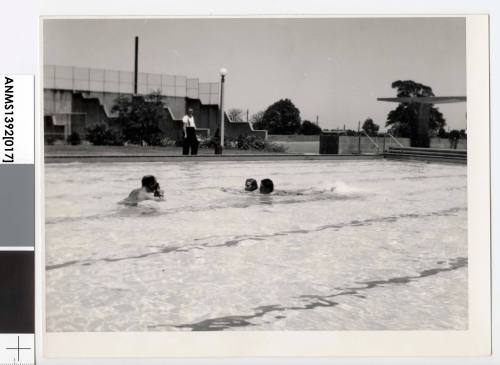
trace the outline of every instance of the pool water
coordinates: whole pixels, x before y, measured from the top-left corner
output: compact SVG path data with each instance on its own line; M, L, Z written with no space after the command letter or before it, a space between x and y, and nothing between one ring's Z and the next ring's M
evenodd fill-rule
M48 331L162 331L219 330L462 330L467 328L467 217L466 166L378 160L353 161L313 161L47 164L45 170L46 326ZM165 202L148 201L132 207L116 204L133 189L139 187L141 176L154 173L165 192ZM268 196L243 191L245 178L273 178L276 192Z

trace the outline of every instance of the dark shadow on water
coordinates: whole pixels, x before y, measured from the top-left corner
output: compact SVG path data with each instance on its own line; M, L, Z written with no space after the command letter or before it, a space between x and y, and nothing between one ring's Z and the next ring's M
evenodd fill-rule
M340 304L331 299L342 296L354 296L363 299L367 297L359 293L381 286L400 285L407 284L413 281L435 275L444 272L456 270L467 266L468 259L464 257L460 257L448 260L448 267L435 268L421 271L418 275L412 276L405 276L389 278L385 280L380 280L363 282L359 282L360 286L349 288L338 289L339 293L324 295L302 295L297 298L304 302L302 305L290 306L284 306L277 304L262 306L253 308L254 313L247 315L237 315L213 318L194 323L175 325L162 324L147 327L153 329L164 327L173 327L182 329L186 328L192 331L219 331L223 330L257 325L257 323L252 323L251 320L262 317L269 313L281 313L274 318L279 319L287 318L284 312L289 311L308 310L320 307L333 307Z
M465 211L466 208L455 207L449 209L419 214L413 213L407 213L398 215L372 218L361 220L354 220L347 222L335 224L325 225L310 229L297 229L258 235L249 235L235 236L221 243L211 244L206 242L195 245L189 245L180 247L164 246L160 246L158 250L145 253L144 254L112 258L87 259L81 260L73 260L58 264L46 265L46 270L52 270L78 264L87 265L102 262L114 262L135 259L140 259L151 256L179 252L188 252L194 250L227 247L237 247L241 242L248 241L263 241L268 238L298 234L306 234L328 230L336 231L348 227L358 227L367 226L378 223L394 223L402 219L410 219L426 217L451 216L461 211ZM194 240L199 242L199 239Z

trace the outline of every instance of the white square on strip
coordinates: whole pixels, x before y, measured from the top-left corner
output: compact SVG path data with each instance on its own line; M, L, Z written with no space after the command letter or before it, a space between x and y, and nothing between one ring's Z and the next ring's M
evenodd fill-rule
M34 164L34 75L0 75L0 164Z
M34 334L0 334L0 364L34 364Z

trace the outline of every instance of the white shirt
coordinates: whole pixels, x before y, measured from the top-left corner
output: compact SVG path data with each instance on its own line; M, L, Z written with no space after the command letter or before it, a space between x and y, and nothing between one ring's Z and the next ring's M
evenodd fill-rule
M188 115L185 115L182 120L183 120L184 125L187 127L192 127L196 128L195 122L194 120L194 116L189 117Z

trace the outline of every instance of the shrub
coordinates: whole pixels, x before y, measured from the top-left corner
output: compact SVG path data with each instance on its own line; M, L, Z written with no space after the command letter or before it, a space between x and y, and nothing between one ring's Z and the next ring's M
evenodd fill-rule
M254 150L260 151L275 152L281 153L286 152L287 148L280 144L266 141L261 138L251 134L249 135L241 135L236 138L225 138L224 147L227 149ZM207 148L214 149L220 145L220 140L218 135L211 138L199 138L200 143L198 148Z
M199 137L199 148L205 148L203 149L211 148L215 148L218 143L219 139L214 137L212 138Z
M124 145L124 139L122 134L118 131L110 129L105 123L101 123L93 126L87 129L87 140L93 144L99 146L103 145L120 146Z
M270 142L264 141L265 145L264 150L268 152L282 153L286 152L288 148L285 146L284 145L272 142Z
M167 136L166 138L160 130L159 129L158 131L152 132L149 134L148 139L147 141L143 141L148 145L153 146L157 146L166 147L169 140Z
M236 148L245 150L252 149L259 150L263 150L265 147L265 141L258 137L254 135L240 135L236 140Z
M73 132L67 137L66 142L71 145L80 145L82 141L80 136L77 132Z
M159 146L164 147L171 147L176 146L176 141L171 139L167 137L162 137L159 142Z
M277 143L266 141L261 138L254 135L240 135L237 139L232 141L235 145L236 148L246 150L252 149L254 150L270 152L280 152L278 153L286 152L287 148L284 145ZM227 146L228 142L226 141L225 145Z
M46 135L44 136L45 144L48 145L54 145L54 143L56 139L53 135Z
M457 130L452 130L449 132L449 136L450 148L455 149L457 149L458 142L460 138L460 132Z

